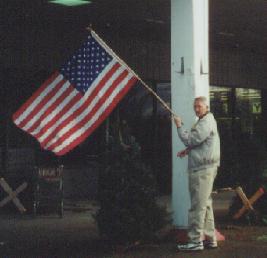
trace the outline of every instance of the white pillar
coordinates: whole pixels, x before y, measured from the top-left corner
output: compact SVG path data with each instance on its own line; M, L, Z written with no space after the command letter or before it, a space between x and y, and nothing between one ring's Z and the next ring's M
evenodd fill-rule
M208 54L208 0L171 0L171 74L172 108L177 115L181 116L185 127L190 129L196 118L193 109L193 101L196 96L205 96L209 98ZM172 196L173 222L175 226L182 228L188 226L188 210L190 206L187 171L187 158L182 159L175 157L178 151L184 149L184 146L178 138L176 127L173 124L172 131Z

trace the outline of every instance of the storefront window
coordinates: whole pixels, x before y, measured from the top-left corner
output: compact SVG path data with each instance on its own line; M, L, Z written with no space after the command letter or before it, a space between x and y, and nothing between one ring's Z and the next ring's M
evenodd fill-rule
M218 187L222 187L245 183L248 182L249 175L253 174L255 169L260 172L259 164L259 160L264 160L264 143L261 136L261 115L262 111L261 102L261 91L255 89L237 88L215 87L210 87L210 98L211 112L213 112L218 124L221 141L221 162L220 171L224 172L219 174L216 183Z
M250 134L253 135L259 133L260 128L261 106L261 94L260 90L253 89L237 88L235 89L236 95L236 102L235 115L236 121L238 121L236 124L240 129L242 133Z
M230 88L216 87L212 86L214 87L210 87L210 98L211 106L213 110L213 113L219 118L227 118L231 117L230 112L230 100L231 90Z
M233 93L231 88L219 87L211 86L210 89L210 102L211 110L217 120L219 131L223 131L224 136L232 137L232 127L233 121L232 123L233 105Z
M230 131L231 135L236 132L253 135L259 133L260 128L261 110L261 91L256 89L238 88L232 88L210 86L210 100L211 110L214 114L218 122L219 128L223 127L224 134Z

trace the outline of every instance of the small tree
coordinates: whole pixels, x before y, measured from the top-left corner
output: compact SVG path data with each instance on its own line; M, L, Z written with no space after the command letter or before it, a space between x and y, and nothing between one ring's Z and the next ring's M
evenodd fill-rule
M157 231L163 227L167 221L167 213L165 208L158 206L156 202L157 195L155 178L150 168L142 162L140 152L140 147L133 136L130 133L129 128L124 121L123 128L118 128L118 124L114 125L118 133L114 133L110 140L110 148L105 157L105 169L101 170L99 181L99 196L100 209L97 214L96 219L98 223L99 230L102 235L106 235L112 242L119 243L131 243L137 241L147 241L152 239Z

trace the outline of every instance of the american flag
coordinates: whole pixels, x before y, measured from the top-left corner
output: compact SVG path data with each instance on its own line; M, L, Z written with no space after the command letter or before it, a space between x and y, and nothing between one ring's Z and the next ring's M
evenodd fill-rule
M122 62L91 32L87 40L77 52L63 66L41 85L41 86L18 110L13 116L14 123L20 128L30 134L38 140L42 148L49 150L60 156L68 152L87 138L106 118L112 111L118 103L134 84L137 79L133 73L129 71L128 67Z

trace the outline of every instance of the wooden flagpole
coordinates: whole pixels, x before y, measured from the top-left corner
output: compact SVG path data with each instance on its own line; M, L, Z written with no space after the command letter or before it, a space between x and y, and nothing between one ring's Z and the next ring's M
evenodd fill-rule
M177 116L167 104L157 95L155 91L154 91L141 79L139 75L134 72L116 53L102 40L102 38L90 27L85 28L90 31L95 38L110 54L111 55L117 59L120 63L121 64L127 68L129 72L131 72L143 85L158 101L162 104L164 108L170 112L173 116Z

